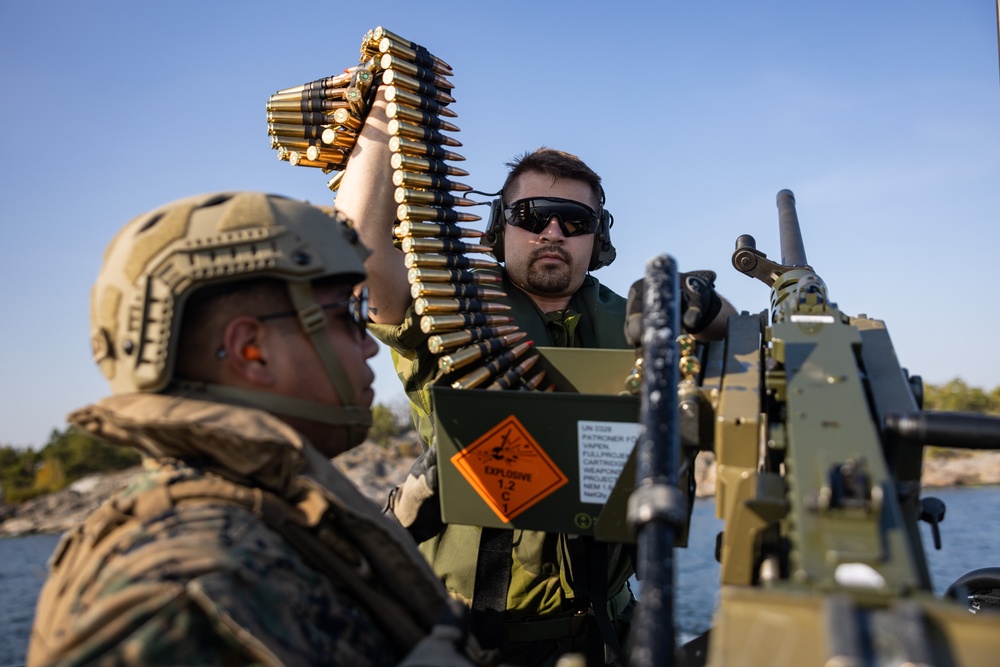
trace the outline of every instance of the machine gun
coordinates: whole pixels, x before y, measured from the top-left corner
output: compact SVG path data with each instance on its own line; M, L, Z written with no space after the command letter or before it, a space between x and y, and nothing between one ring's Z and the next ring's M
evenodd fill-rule
M996 606L1000 589L1000 568L979 569L956 582L944 598L934 596L917 522L929 521L938 542L937 524L945 515L942 501L919 497L923 445L1000 449L1000 419L970 414L922 412L921 381L901 368L883 321L845 315L832 300L823 279L807 263L792 192L778 192L781 262L776 264L756 249L752 236L740 236L733 257L734 268L771 286L770 310L731 318L725 342L696 345L691 340L676 344L669 332L678 332L677 270L670 257L655 258L647 267L643 319L643 372L636 490L629 499L629 519L637 532L641 601L631 640L631 665L804 665L994 665L1000 650L1000 614L990 610L970 615L970 608ZM700 451L714 451L717 463L716 511L725 526L717 541L721 591L711 630L675 652L672 622L671 540L690 520L683 494L676 488L680 460L690 460Z

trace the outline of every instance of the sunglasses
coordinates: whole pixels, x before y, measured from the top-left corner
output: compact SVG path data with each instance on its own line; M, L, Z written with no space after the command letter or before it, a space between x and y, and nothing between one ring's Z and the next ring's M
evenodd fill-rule
M537 197L518 200L504 208L504 217L506 224L514 226L535 234L542 232L554 215L563 234L567 237L595 233L599 215L592 209L581 203L568 199L549 197Z
M349 320L363 337L365 333L369 308L369 294L367 285L362 287L361 295L353 295L348 299L319 305L323 311L345 308L344 316ZM264 321L287 317L298 317L298 311L290 310L255 317L260 321Z

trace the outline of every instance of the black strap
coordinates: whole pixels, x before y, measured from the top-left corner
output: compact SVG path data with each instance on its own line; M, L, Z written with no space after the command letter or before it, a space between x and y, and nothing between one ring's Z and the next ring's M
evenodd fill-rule
M573 571L574 591L580 604L589 605L588 614L591 620L587 638L587 664L599 664L616 667L622 665L622 651L618 637L607 610L608 549L611 545L595 542L592 537L567 536L567 544Z
M471 629L478 639L481 646L486 649L500 648L503 636L503 623L512 566L513 531L509 529L483 527L481 532L475 578L471 616Z

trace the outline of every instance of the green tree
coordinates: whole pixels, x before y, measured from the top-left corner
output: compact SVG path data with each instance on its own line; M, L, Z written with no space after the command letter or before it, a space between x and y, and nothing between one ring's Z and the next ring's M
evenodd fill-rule
M1000 414L1000 387L995 387L989 395L985 390L977 387L971 387L961 379L956 378L943 385L937 385L929 384L925 385L924 408L928 410L974 412L990 414Z
M378 403L373 406L372 411L373 422L368 435L368 439L382 446L387 446L391 438L396 437L412 429L407 403L393 406Z

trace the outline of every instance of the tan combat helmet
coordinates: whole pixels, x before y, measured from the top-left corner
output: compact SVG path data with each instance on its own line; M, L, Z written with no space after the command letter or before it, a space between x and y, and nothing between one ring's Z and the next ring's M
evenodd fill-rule
M92 351L114 394L163 391L173 382L182 313L188 296L204 287L261 278L274 278L286 282L292 303L346 407L339 408L262 392L215 385L202 387L207 393L238 398L269 411L325 423L350 425L359 443L371 422L370 410L355 406L356 398L323 332L325 314L313 296L311 282L324 278L341 277L352 284L365 279L363 261L368 253L341 213L330 214L312 205L275 195L247 192L225 192L196 196L172 202L130 221L109 245L92 296Z

